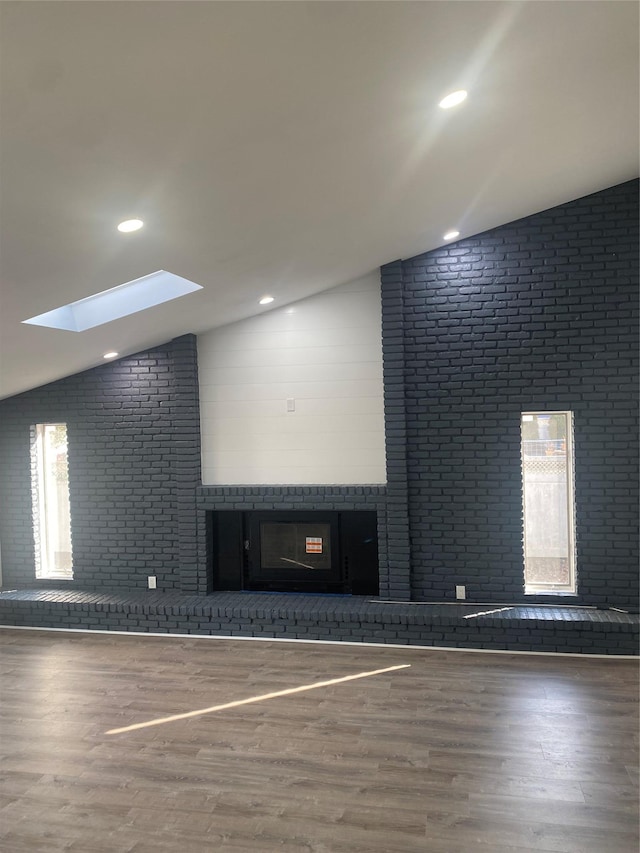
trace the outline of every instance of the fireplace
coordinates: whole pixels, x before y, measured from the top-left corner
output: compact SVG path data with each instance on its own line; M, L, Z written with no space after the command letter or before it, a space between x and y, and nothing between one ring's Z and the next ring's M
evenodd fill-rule
M377 521L375 512L362 511L327 512L321 511L219 511L209 513L210 564L213 589L234 589L364 594L378 595Z

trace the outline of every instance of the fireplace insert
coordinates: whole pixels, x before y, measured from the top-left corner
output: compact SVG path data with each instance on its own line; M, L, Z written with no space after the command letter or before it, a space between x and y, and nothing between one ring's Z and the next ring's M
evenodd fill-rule
M340 512L306 511L221 511L209 513L212 589L235 589L348 593L378 595L377 517L375 512L348 511Z

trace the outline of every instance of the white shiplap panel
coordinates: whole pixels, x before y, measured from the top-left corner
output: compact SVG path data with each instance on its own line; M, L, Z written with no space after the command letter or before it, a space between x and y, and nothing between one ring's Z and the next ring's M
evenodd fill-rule
M271 350L286 350L308 347L355 345L367 345L372 342L371 329L371 320L363 320L362 325L347 328L333 329L313 328L305 330L292 328L287 330L255 332L239 331L232 335L227 330L242 325L238 323L231 327L224 327L198 337L198 350L199 358L214 363L218 355L256 350L266 351ZM221 339L224 331L225 337ZM378 340L375 345L380 345Z
M300 417L305 416L344 416L357 415L362 417L384 415L384 401L378 396L361 397L343 396L330 396L321 398L314 398L291 397L294 401L296 415ZM200 404L202 431L211 432L210 423L220 418L252 419L256 417L256 399L246 400L226 400L223 405L214 400L203 400ZM283 397L260 400L260 418L277 418L292 414L287 412L287 398Z
M357 451L361 449L372 450L381 450L379 430L363 429L357 434L351 433L337 434L333 432L322 433L273 431L257 430L252 434L236 432L210 433L210 440L218 455L230 452L249 452L253 454L273 451L280 452L300 450L332 457L336 454L348 449Z
M300 468L314 469L317 477L325 477L327 467L335 472L330 481L345 482L344 475L345 466L366 467L377 470L377 450L363 449L356 451L349 449L336 450L323 466L318 467L317 462L307 450L270 451L252 451L248 448L241 451L229 451L219 455L219 466L231 469L236 468L245 470L259 468L272 471L272 476L281 468L295 469ZM378 478L375 482L382 482L384 478Z
M348 432L356 437L364 430L377 433L383 437L384 418L382 414L366 416L356 414L348 415L329 415L307 416L292 413L276 417L264 418L257 416L246 418L231 418L217 417L210 420L203 427L203 434L219 436L228 435L245 435L250 438L259 434L270 435L278 434L289 435L307 434L316 435L331 433L340 436Z
M365 397L378 397L382 400L381 389L381 382L377 379L359 381L356 389L353 382L337 380L322 382L289 382L243 385L232 384L201 386L201 400L222 403L228 401L253 401L260 403L265 400L294 398L299 399L310 399L351 398L356 393Z
M295 363L278 365L230 366L223 368L214 367L208 371L209 384L216 386L226 384L243 385L296 382L301 383L325 382L338 379L357 383L362 380L370 380L381 379L382 373L381 366L372 360L339 364L316 364L312 365Z
M261 349L246 348L242 350L216 352L213 364L218 371L236 368L272 368L277 380L277 368L291 364L302 365L312 368L318 365L341 365L349 363L377 363L380 345L369 342L361 344L347 343L317 346L306 345L301 341L298 347Z
M343 470L330 464L323 467L319 472L317 466L294 468L280 467L275 473L271 468L249 467L244 468L236 465L232 467L220 466L209 469L203 469L203 482L213 485L348 485L383 484L384 480L378 478L377 468L369 466L351 466L349 470L353 476L352 480L345 479Z
M200 336L198 343L203 469L204 484L331 483L384 483L385 465L379 284L376 276L370 276L296 303ZM295 400L295 412L287 412L287 399Z
M245 467L249 465L258 465L275 470L281 465L293 468L298 467L315 467L316 460L312 458L307 450L293 450L281 451L273 450L269 451L255 450L249 447L239 451L228 451L220 455L220 464L231 467L235 465ZM374 466L377 460L377 450L368 448L363 448L356 450L349 448L334 448L331 459L327 461L327 464L343 469L345 465Z

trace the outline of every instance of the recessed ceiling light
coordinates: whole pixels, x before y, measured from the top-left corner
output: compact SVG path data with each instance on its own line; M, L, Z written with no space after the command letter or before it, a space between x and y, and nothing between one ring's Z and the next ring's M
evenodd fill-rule
M202 289L200 285L166 271L161 270L137 279L23 321L28 324L76 332L80 332L164 303Z
M444 97L438 104L440 108L445 109L451 108L461 103L466 99L468 94L466 90L457 90Z
M460 235L460 232L456 230L452 230L444 234L443 237L444 240L448 241L452 240L456 238Z
M128 233L136 231L142 228L144 224L142 220L138 219L129 219L131 220L126 220L118 224L117 230L123 233Z
M264 305L269 304L273 302L275 298L273 296L265 295L259 301L259 305Z
M106 352L103 356L104 359L111 359L116 358L119 354L119 353L115 351Z

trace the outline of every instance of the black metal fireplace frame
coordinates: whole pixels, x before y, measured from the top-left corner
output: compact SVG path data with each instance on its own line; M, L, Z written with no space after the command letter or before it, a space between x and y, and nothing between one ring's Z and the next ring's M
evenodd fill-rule
M207 536L209 557L211 590L230 590L337 593L363 595L379 595L379 576L377 530L377 513L373 511L269 510L212 510L207 513ZM328 524L330 529L331 568L304 572L294 567L275 570L261 566L260 555L260 524L265 523Z

